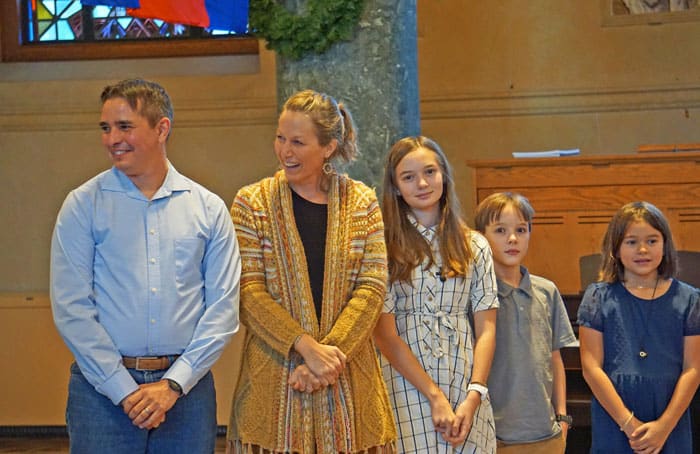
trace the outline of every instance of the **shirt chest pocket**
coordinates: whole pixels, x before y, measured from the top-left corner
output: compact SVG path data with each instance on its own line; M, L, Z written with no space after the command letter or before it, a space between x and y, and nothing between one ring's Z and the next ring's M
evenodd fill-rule
M205 240L201 238L186 238L174 240L174 252L175 274L176 282L179 288L195 285L202 287L203 273L203 262L205 250Z

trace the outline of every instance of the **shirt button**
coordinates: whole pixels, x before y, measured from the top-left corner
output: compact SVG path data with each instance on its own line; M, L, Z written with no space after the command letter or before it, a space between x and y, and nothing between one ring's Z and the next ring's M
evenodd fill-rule
M152 319L150 320L151 324L155 324L156 322L156 320L154 319Z
M151 258L150 261L150 263L154 264L156 263L156 259L155 258Z
M427 299L427 301L433 301L433 297L432 296L428 296Z
M158 292L157 291L157 288L153 287L152 289L151 287L151 292L154 293Z
M149 232L149 234L154 235L155 233L155 229L150 229Z

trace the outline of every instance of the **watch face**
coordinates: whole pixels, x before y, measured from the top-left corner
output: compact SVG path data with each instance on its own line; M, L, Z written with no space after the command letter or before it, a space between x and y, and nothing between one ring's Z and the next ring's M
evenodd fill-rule
M174 380L168 379L168 383L171 389L179 393L180 394L182 394L182 389L180 385L176 382Z

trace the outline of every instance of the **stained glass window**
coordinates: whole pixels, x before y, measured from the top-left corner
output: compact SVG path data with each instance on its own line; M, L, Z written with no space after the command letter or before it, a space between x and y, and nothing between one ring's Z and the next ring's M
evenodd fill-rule
M125 7L107 6L92 6L82 5L80 0L24 0L22 13L27 19L24 25L23 33L24 41L28 43L37 42L62 42L79 41L84 42L118 40L132 40L194 37L198 38L236 34L232 32L213 30L197 27L170 23L156 19L143 19L129 16Z
M99 59L228 55L258 54L258 40L247 32L247 16L238 14L237 8L247 7L245 0L231 0L237 5L232 9L218 10L216 16L208 15L211 23L230 25L234 22L239 34L160 20L132 17L124 5L138 4L138 0L111 0L107 2L118 6L91 6L86 3L102 3L97 0L69 0L0 0L0 46L2 61L45 61Z

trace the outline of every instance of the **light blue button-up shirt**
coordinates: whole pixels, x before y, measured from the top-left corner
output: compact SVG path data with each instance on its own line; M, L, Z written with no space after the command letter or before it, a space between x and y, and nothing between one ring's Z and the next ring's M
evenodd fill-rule
M125 174L114 168L101 173L70 193L61 208L53 234L51 253L51 300L55 323L87 380L100 392L117 404L139 387L121 363L121 356L140 356L181 355L164 375L180 384L185 394L206 374L238 328L239 281L241 268L238 246L230 216L223 201L205 188L180 174L168 162L168 174L162 186L149 201Z

